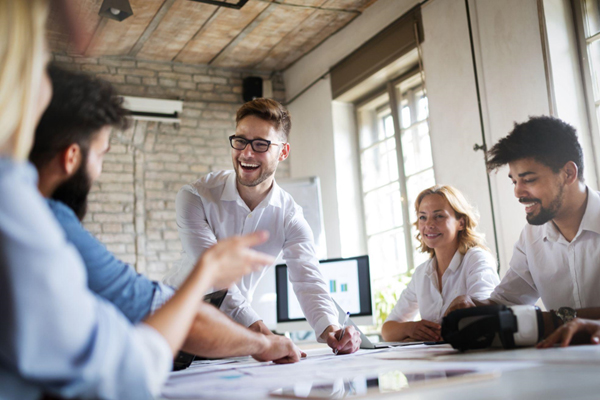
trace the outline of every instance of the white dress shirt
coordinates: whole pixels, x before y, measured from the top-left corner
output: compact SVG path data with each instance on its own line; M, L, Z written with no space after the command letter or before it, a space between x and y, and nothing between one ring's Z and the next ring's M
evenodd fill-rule
M461 295L468 295L478 300L487 299L498 283L499 279L496 269L496 263L493 257L488 251L476 247L469 249L464 256L457 250L442 278L442 290L440 294L437 273L437 261L435 257L423 263L416 268L411 280L392 311L386 321L406 322L413 321L419 312L422 319L434 322L440 323L447 308L455 298Z
M588 198L585 212L577 234L570 243L561 234L552 221L540 226L526 225L515 245L509 269L499 285L491 295L491 300L504 305L526 304L533 305L541 298L546 309L556 309L563 306L574 308L600 307L600 197L598 193L588 188Z
M319 269L319 264L316 256L312 231L303 216L301 208L295 203L290 195L284 191L275 183L267 196L252 212L239 195L236 184L236 176L234 171L219 171L211 173L190 185L186 185L179 191L176 201L177 223L183 250L183 258L179 267L167 280L168 284L179 285L185 279L202 253L219 240L233 236L247 234L260 230L270 231L269 241L254 248L277 258L281 255L288 267L289 279L297 296L304 314L318 336L330 325L338 326L337 313ZM222 305L221 309L244 326L249 326L262 318L251 308L249 303L256 287L267 269L263 269L244 276L236 285L231 287Z
M142 322L134 326L112 304L91 292L88 287L86 270L77 251L67 240L64 232L38 191L36 183L37 172L31 164L17 163L0 156L0 322L0 399L39 399L42 391L67 398L134 399L151 398L157 395L172 366L172 355L169 345L157 331Z

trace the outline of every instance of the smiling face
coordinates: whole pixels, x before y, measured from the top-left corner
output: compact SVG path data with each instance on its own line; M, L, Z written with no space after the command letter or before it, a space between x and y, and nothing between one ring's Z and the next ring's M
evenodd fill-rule
M235 136L249 140L256 139L264 139L272 142L267 152L261 153L255 152L249 143L244 150L237 150L232 148L232 160L237 179L238 184L249 187L255 187L263 183L267 186L270 187L279 162L285 160L289 153L289 145L282 142L282 136L271 123L253 115L250 115L240 120L237 126Z
M543 164L538 162L531 158L526 158L509 163L509 177L512 181L514 185L514 194L525 207L527 223L534 225L541 225L555 218L562 206L564 199L564 193L565 183L562 182L561 173L555 173L548 167Z
M418 209L418 229L420 233L422 241L430 248L437 250L448 248L453 248L455 252L458 247L458 232L464 229L464 218L456 218L456 214L448 202L442 195L436 194L431 194L424 197L421 202Z

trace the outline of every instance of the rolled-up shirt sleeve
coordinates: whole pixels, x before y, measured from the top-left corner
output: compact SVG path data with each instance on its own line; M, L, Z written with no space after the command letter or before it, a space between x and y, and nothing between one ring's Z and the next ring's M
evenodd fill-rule
M524 248L523 233L514 247L513 255L510 262L510 267L506 274L499 284L491 294L490 299L497 303L507 305L534 305L540 297L540 295L536 287L529 269L527 258Z
M330 296L319 268L319 264L314 246L313 234L299 207L296 206L285 221L285 242L283 248L283 256L288 268L289 280L292 285L306 319L315 331L318 339L329 325L339 326L337 309Z
M143 325L133 326L113 305L91 292L87 286L85 269L78 253L67 241L64 234L33 183L25 184L21 178L10 179L0 167L0 276L0 375L11 375L25 386L37 387L63 397L122 399L150 398L158 394L172 364L172 354L166 340L151 328Z
M182 244L183 252L183 257L180 263L169 275L165 282L170 285L178 287L182 284L192 270L195 264L202 254L209 248L217 243L217 239L207 220L201 198L196 194L191 186L185 185L178 193L176 197L176 220L180 239Z
M230 287L224 300L220 308L220 310L242 325L247 327L262 319L254 310L243 294L235 284Z
M176 213L178 230L184 253L180 268L170 276L174 277L166 282L170 284L180 285L191 271L198 258L209 248L217 243L217 239L207 220L201 198L193 192L192 186L184 186L178 193L176 200ZM231 285L220 309L236 321L247 327L262 319L251 307L249 303L236 285Z
M150 312L153 314L165 304L175 293L175 289L169 286L157 281L155 290L152 299Z

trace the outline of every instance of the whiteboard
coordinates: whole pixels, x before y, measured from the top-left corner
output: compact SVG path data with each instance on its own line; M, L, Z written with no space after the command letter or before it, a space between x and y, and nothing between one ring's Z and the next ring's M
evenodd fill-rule
M323 222L323 214L321 197L320 180L316 175L312 177L282 180L277 182L282 189L291 195L295 202L302 208L304 216L312 230L314 237L317 255L318 259L326 259L327 252L324 225Z

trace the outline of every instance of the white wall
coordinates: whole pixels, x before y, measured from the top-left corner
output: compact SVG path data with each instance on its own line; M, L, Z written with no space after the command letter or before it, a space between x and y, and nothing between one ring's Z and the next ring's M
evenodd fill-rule
M362 210L362 190L360 184L358 146L355 107L351 104L335 101L331 104L333 108L333 117L335 158L337 177L337 187L338 211L340 226L341 257L351 257L367 254L364 220Z
M330 80L326 78L319 81L300 97L288 106L292 119L292 128L290 136L290 178L300 178L312 176L318 176L321 181L321 189L323 205L324 222L327 247L327 258L341 257L340 222L338 212L337 184L333 129L333 118Z
M474 22L475 38L478 69L484 114L484 126L489 148L512 130L515 122L525 122L530 116L549 115L549 107L537 5L536 0L505 0L501 2L471 0L470 5ZM507 175L507 167L491 174L493 197L496 214L500 252L501 274L507 271L514 244L526 222L524 208L514 197L512 184Z
M489 247L495 252L490 196L489 196L483 151L474 152L473 144L482 144L482 139L466 13L464 1L458 0L436 1L422 9L425 39L423 46L424 65L427 93L429 100L430 116L429 121L436 182L455 186L476 206L480 214L480 231L485 233Z

